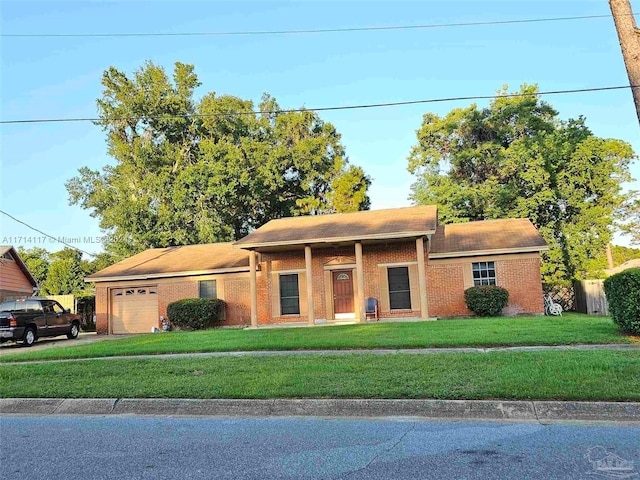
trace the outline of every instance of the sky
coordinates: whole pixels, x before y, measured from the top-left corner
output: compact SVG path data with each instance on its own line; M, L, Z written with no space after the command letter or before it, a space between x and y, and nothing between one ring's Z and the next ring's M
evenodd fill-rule
M543 91L629 85L612 18L497 25L279 35L112 37L10 37L6 34L172 33L320 29L476 22L598 15L611 15L607 0L539 1L292 1L288 2L210 1L0 1L0 120L84 117L96 117L102 72L111 66L130 74L149 60L171 72L175 61L193 64L202 84L196 96L212 91L258 102L265 91L275 97L282 108L309 108L494 94L504 84L516 91L522 83L535 84ZM52 236L92 254L101 251L99 221L78 205L69 205L65 183L84 165L96 170L114 162L106 153L105 133L91 122L0 125L0 209ZM320 117L336 126L351 163L362 166L373 180L370 192L372 209L408 206L412 177L407 171L407 159L425 112L444 115L453 108L469 106L469 100L385 108L323 112ZM596 136L626 140L640 154L640 128L629 90L546 96L564 120L583 115ZM59 250L65 246L0 214L0 243ZM632 177L640 179L639 161L631 164ZM640 190L640 180L625 187ZM616 244L629 244L626 238L616 237Z

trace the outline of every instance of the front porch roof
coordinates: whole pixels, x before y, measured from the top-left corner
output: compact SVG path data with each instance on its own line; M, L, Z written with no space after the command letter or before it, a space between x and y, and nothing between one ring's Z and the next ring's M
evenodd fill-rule
M273 247L320 244L343 244L349 242L373 240L389 240L420 237L434 234L437 226L437 206L419 206L393 209L364 211L351 213L290 217L271 221L233 244L237 248L250 249L265 247Z

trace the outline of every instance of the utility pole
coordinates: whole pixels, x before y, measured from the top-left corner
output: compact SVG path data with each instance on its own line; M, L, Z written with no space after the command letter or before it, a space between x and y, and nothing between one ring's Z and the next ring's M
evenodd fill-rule
M637 27L630 3L630 0L609 0L609 2L621 47L623 58L627 71L639 122L640 122L640 31Z

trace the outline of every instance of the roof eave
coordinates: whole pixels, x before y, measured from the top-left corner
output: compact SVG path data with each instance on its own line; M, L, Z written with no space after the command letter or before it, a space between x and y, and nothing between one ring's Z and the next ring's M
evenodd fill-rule
M240 267L233 267L217 269L190 271L172 272L154 273L135 275L118 275L99 277L91 276L85 277L84 281L88 283L93 282L127 281L130 280L143 280L165 278L178 277L193 276L208 275L230 273L249 272L249 266L244 266Z
M540 252L549 250L549 246L545 245L544 246L522 247L499 249L494 249L480 250L456 252L433 253L429 253L428 259L435 259L476 256L521 253L529 253Z
M366 235L345 237L315 238L300 240L294 240L273 242L241 243L236 242L232 245L236 248L245 249L250 249L268 247L291 246L350 242L369 240L387 240L412 238L435 234L435 229L430 230L387 234Z

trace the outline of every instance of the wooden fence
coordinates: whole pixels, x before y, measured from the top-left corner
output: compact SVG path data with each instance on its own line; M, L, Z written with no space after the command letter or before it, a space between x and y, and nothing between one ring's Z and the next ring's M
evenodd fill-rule
M574 282L575 298L575 311L592 315L609 315L608 309L608 305L603 286L603 280L583 280Z
M67 295L47 295L44 297L57 301L64 309L70 309L71 313L76 313L76 306L73 294L69 294Z

